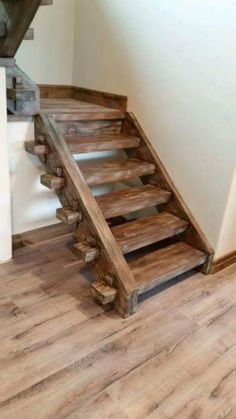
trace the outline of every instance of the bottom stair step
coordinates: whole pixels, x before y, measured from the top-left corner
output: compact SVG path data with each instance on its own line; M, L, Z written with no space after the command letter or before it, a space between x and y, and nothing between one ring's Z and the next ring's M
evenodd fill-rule
M207 259L207 255L184 242L179 242L175 244L154 252L129 263L129 265L135 278L138 288L140 294L144 293L164 283L205 263Z

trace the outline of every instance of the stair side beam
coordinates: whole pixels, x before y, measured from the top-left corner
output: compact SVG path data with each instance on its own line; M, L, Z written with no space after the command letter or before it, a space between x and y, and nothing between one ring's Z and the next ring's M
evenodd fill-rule
M104 263L104 267L109 267L109 273L113 275L115 279L115 285L118 291L115 303L116 307L120 314L126 317L134 313L137 308L138 291L134 277L99 207L90 189L85 181L81 172L72 155L64 138L52 117L43 113L35 117L36 127L36 135L41 134L46 135L48 144L51 150L51 154L46 158L49 162L55 155L56 159L55 165L61 165L63 172L63 176L67 186L65 190L70 187L73 197L79 204L80 209L92 234L96 239L96 245L99 250L99 259ZM93 263L96 272L103 274L98 260ZM70 198L67 194L67 201L63 203L71 206ZM52 164L49 163L48 170L52 170ZM59 199L62 198L59 191Z
M7 16L6 15L7 23L7 33L5 37L0 39L0 57L6 57L13 58L25 36L36 13L41 4L41 0L31 0L11 1L3 0L2 3L6 10Z
M154 174L143 178L142 180L144 184L152 184L168 191L172 193L172 199L164 205L165 211L185 220L189 223L189 227L183 236L185 241L196 248L206 253L208 257L206 262L202 269L205 274L208 274L211 266L214 254L214 250L200 227L194 217L161 161L138 121L132 113L127 113L123 125L123 133L130 135L138 136L141 140L140 146L138 148L130 150L126 150L127 155L132 158L142 159L143 160L155 164L156 170Z

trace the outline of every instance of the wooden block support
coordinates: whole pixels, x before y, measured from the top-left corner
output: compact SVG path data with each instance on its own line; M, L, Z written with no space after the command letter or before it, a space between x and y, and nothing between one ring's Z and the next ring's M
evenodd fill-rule
M33 141L29 141L25 142L25 150L30 154L38 156L43 156L48 155L50 151L48 146L44 144L38 144Z
M99 249L95 248L93 248L90 246L85 242L80 242L82 243L78 243L73 246L75 253L80 257L81 257L84 262L87 263L93 262L95 260L99 257Z
M93 283L91 289L92 287L92 292L94 299L100 303L102 305L110 304L110 303L114 302L115 299L117 295L117 289L111 287L104 282L103 281L99 281L94 283Z
M57 208L56 214L57 218L65 223L65 224L70 225L77 223L81 221L82 217L81 213L77 211L75 211L71 208L59 208L58 210Z
M57 190L62 188L65 186L65 182L64 178L55 176L56 175L41 175L40 180L42 185L46 186L47 187L52 190Z

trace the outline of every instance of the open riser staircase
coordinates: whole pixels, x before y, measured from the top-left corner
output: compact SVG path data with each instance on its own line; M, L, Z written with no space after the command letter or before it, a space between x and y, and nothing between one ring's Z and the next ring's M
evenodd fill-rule
M57 102L58 94L50 96L50 89L42 95L40 108L39 89L32 80L15 65L14 56L23 39L32 39L33 33L30 25L40 5L50 5L52 1L32 0L15 1L11 0L2 0L0 4L0 64L6 66L8 110L15 115L35 115L35 140L25 144L26 151L38 157L45 168L45 174L41 176L41 183L56 193L61 204L57 211L58 219L73 227L75 239L73 250L78 257L78 270L89 265L93 271L96 280L92 285L93 296L101 305L113 305L123 317L136 313L139 295L151 290L197 267L207 275L213 258L213 250L195 220L133 114L127 112L127 102L117 96L80 88L71 88L70 100L64 96ZM85 166L76 158L87 153L109 152L118 153L112 158L87 161ZM94 196L92 188L109 184L109 191L98 196Z
M115 133L97 129L91 134L91 120L102 127L108 122L109 112L104 120L100 119L100 115L90 115L63 113L52 111L48 114L41 114L36 117L36 142L28 142L25 146L28 152L38 156L45 165L47 173L41 177L41 183L56 192L62 206L57 212L57 218L68 224L73 224L78 243L73 247L81 263L81 267L90 264L97 280L92 286L94 298L104 305L113 303L124 317L136 312L138 296L181 274L200 267L203 272L208 273L212 257L212 249L187 208L134 116L129 113L111 109L111 118L110 123L114 123ZM92 161L85 165L78 163L74 156L85 153L108 151L124 150L117 158ZM92 187L109 184L114 191L95 197L92 193ZM84 131L87 124L89 128L87 133L76 131L75 126L83 123ZM143 211L150 208L157 209L147 216ZM122 188L114 187L123 184Z

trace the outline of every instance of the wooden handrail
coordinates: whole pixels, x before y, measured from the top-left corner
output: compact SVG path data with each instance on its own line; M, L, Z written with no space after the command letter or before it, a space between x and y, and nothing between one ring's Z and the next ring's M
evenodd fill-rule
M53 118L47 114L41 113L35 117L36 135L36 142L39 135L44 135L52 153L47 156L46 166L49 173L56 173L58 167L61 167L66 186L63 192L58 192L58 196L63 205L71 205L76 201L78 202L80 211L82 212L87 227L96 241L96 246L100 251L99 261L92 262L97 275L101 272L100 266L103 265L103 276L105 271L114 277L114 284L118 289L117 310L124 316L128 316L136 311L138 294L135 280L123 255L95 199L69 149L63 136Z

